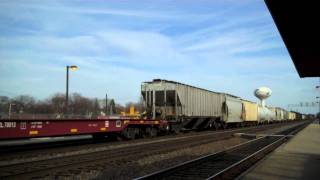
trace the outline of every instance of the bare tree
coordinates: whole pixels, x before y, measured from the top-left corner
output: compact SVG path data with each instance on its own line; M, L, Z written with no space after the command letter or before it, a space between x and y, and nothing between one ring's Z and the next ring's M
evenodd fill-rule
M34 114L51 114L58 113L58 111L54 111L54 108L52 108L52 103L51 105L50 100L45 100L47 101L37 101L34 107Z
M96 116L100 114L101 109L99 105L98 99L96 97L93 101L93 115Z
M28 95L20 95L18 96L13 99L13 103L14 103L16 108L15 109L14 111L18 113L22 113L25 112L29 113L33 113L35 104L35 100L32 96Z
M10 98L6 96L0 96L0 116L6 116L8 113L9 108Z
M81 94L77 93L73 93L71 97L71 110L72 114L83 115L88 115L93 113L93 101L88 98L82 96Z
M116 110L116 114L120 114L121 112L125 112L126 109L124 105L123 107L121 104L115 104L115 110L116 108L115 112Z
M64 112L65 100L65 95L60 93L57 93L51 97L48 101L49 101L49 105L54 113L62 114Z
M36 117L33 115L42 115L41 117L46 115L48 117L52 115L62 117L64 117L59 115L64 114L65 106L65 94L57 93L45 100L40 100L36 101L34 97L27 95L20 95L12 99L4 96L0 96L0 110L1 116L7 116L9 107L9 103L15 104L14 105L11 112L16 115L20 117ZM99 115L103 107L100 107L99 100L96 98L89 98L85 97L78 93L74 93L70 95L69 104L69 113L76 115L81 115L90 116L90 117ZM125 107L118 104L116 105L112 98L108 107L109 108L108 112L113 112L110 114L119 113L125 111Z

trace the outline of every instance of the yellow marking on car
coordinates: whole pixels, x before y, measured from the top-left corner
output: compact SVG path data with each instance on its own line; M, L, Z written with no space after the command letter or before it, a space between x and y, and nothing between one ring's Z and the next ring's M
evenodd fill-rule
M106 131L108 130L104 127L100 128L100 131Z
M70 129L70 132L73 133L77 133L78 131L78 129L77 129L73 128L75 129Z
M125 120L124 123L125 124L129 124L130 121L129 120Z
M29 135L37 135L38 133L38 131L29 131Z

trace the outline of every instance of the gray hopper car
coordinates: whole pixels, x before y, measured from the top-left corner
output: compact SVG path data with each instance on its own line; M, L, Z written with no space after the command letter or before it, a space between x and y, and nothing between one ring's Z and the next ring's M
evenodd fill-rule
M228 94L215 92L180 83L171 81L157 79L150 82L146 82L141 85L141 92L145 102L147 115L153 119L165 119L177 124L178 128L193 129L207 128L213 126L219 127L220 126L226 126L227 123L231 123L242 122L241 118L242 110L242 104L240 98Z

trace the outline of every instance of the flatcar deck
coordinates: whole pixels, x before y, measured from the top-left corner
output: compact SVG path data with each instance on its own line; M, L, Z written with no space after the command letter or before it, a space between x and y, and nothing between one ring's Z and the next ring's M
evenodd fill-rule
M129 126L139 125L140 127L145 126L149 126L161 128L166 126L166 121L160 120L137 119L133 118L99 118L95 119L36 119L38 120L30 119L4 119L0 121L0 140L7 139L27 138L42 137L60 136L77 135L88 134L105 133L103 134L112 133L119 133Z

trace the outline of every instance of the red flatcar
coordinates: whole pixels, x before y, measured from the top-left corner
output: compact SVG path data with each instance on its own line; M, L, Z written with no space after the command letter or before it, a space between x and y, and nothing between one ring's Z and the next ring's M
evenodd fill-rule
M95 119L36 119L38 120L30 119L4 119L0 120L0 140L9 139L44 137L78 135L91 134L96 137L108 135L120 135L130 139L132 139L138 136L145 136L143 135L155 136L158 132L168 130L168 125L167 121L163 120L153 120L132 118L128 117L115 116L113 117L99 117Z

